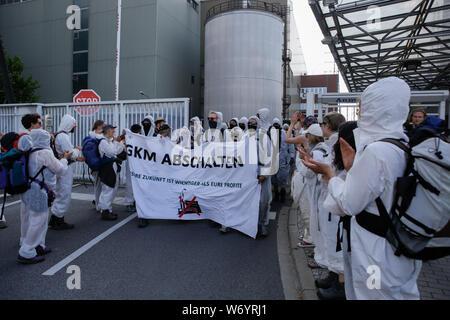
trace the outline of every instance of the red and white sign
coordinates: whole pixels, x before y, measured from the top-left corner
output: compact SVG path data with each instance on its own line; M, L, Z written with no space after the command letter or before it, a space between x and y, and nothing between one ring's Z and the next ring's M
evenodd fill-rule
M82 90L75 95L73 99L74 104L75 103L80 103L101 102L101 98L94 90L88 89L90 90ZM75 107L75 109L80 115L85 116L89 116L95 113L99 110L100 106L96 105L97 106L83 106Z

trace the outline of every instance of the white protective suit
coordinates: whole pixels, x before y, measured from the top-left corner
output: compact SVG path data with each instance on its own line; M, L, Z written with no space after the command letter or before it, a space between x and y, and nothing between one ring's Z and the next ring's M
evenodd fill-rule
M221 112L211 111L211 113L215 113L217 116L218 120L216 129L208 128L203 134L203 141L201 141L205 143L207 142L211 142L224 141L224 135L222 134L220 129L223 127L223 115Z
M112 204L116 194L118 188L119 182L118 166L116 162L113 163L113 168L116 174L115 188L112 188L101 182L101 193L99 199L99 210L102 211L108 210L112 213ZM104 138L99 144L99 152L101 158L105 156L109 158L113 158L120 154L125 149L125 145L112 139L111 140Z
M48 212L47 192L36 183L32 183L30 189L23 194L22 199L26 208L26 218L23 222L22 228L25 232L19 252L20 256L29 259L36 256L36 247L40 245L45 249L45 239L48 227ZM68 163L66 159L59 160L54 157L53 152L50 147L50 134L42 129L37 129L30 132L34 148L42 148L45 150L35 151L30 155L28 168L30 176L34 177L44 165L46 168L36 179L46 182L45 183L51 190L55 190L57 177L62 177L68 168Z
M150 115L148 115L144 117L141 123L142 127L143 135L151 137L153 137L155 130L155 123L154 118ZM143 125L144 120L150 120L151 124L151 127L149 132L148 133L148 134L145 133Z
M128 160L127 162L126 160L125 166L126 182L125 199L125 203L124 203L126 206L133 205L135 201L132 186L131 177L131 173ZM152 124L149 132L146 136L152 137L154 133L155 125L153 117L150 115L148 115L143 118L141 125L144 120L150 120L151 124ZM101 183L99 179L98 180L99 190L100 190L99 195L101 191ZM143 126L142 129L142 134L145 135L145 132ZM98 208L97 208L97 210L102 210ZM101 137L104 138L103 134Z
M23 201L22 201L21 201L20 208L21 226L21 230L20 245L21 245L25 236L29 223L29 216L27 208L25 205ZM26 151L31 150L33 146L32 139L30 133L31 132L27 130L22 133L26 133L28 134L22 136L18 141L18 149L22 151ZM5 216L3 216L3 221L6 221ZM22 200L23 195L21 194L20 196L21 200Z
M270 204L272 200L272 193L271 176L265 176L265 180L261 184L261 193L259 207L259 217L258 224L261 228L261 226L267 226L269 223L269 218ZM259 140L261 136L267 136L266 130L261 130L262 124L262 120L255 116L253 116L248 119L253 119L257 120L258 128L256 131L256 136L258 143L257 142L258 152L258 160L260 155L259 151L261 142ZM262 167L261 163L258 167L258 175L259 177ZM270 122L268 127L266 122L263 126L269 128ZM270 143L270 139L267 139L267 143ZM249 133L250 131L246 132Z
M69 165L69 169L65 171L64 175L57 178L56 191L55 189L56 198L51 209L52 213L59 218L63 218L65 214L68 210L70 205L73 181L73 173L74 165ZM76 120L70 115L65 115L62 119L58 130L58 134L55 139L55 148L58 155L62 154L66 151L73 152L72 160L82 157L82 152L73 146L69 135L75 124Z
M289 184L290 163L291 159L295 159L295 152L294 145L286 143L285 140L286 134L283 129L279 129L279 133L281 136L279 142L279 170L277 174L273 178L273 182L278 184L279 187L283 188L287 188ZM273 118L273 124L279 124L281 128L281 121L277 118Z
M336 252L336 254L342 254L342 265L338 267L343 269L342 273L335 271L336 265L334 258L329 256L330 265L330 269L335 272L339 273L344 274L345 295L347 300L356 300L355 291L353 285L353 279L351 269L351 251L349 251L349 244L346 230L342 223L340 226L341 237L342 241L341 246L342 251ZM324 206L335 216L344 216L346 215L334 200L332 196L328 193L326 200L325 198ZM340 170L336 172L338 178L345 180L347 174L347 170Z
M326 230L328 217L328 213L323 204L327 194L327 187L320 175L316 175L313 171L306 167L301 161L297 161L298 169L301 175L305 177L305 190L309 200L310 226L310 231L312 240L315 245L314 252L314 260L320 265L324 267L328 267L326 243ZM325 142L320 142L311 148L310 153L312 154L314 161L330 163L330 151L328 146Z
M347 214L355 216L364 211L374 214L379 215L375 201L380 196L386 208L390 212L394 195L394 186L397 178L403 175L406 165L406 156L404 152L395 146L388 143L375 142L383 138L408 139L404 133L402 125L407 117L409 112L410 88L404 81L394 77L388 77L380 80L366 88L361 97L361 115L358 121L358 128L354 130L357 151L352 168L348 172L345 181L336 176L329 181L328 191L341 209ZM352 278L355 295L358 300L365 299L420 299L417 283L422 264L420 260L414 260L401 256L395 256L393 248L386 239L378 236L368 231L359 225L353 216L351 223L351 252ZM379 276L375 280L380 280L380 287L368 286L374 279L372 270L380 270Z
M91 173L93 178L94 184L94 190L95 200L96 210L98 211L100 210L98 205L99 203L99 199L101 191L101 185L100 180L98 177L98 172L96 171ZM89 131L89 136L93 138L99 139L104 139L104 138L103 134L94 132L95 131L91 131L90 133Z
M337 235L339 220L339 216L329 208L325 208L329 213L326 222L326 230L325 234L327 253L328 269L333 272L339 274L344 274L344 263L342 251L336 252L337 240ZM326 143L329 147L330 151L330 159L332 163L334 160L334 146L338 141L339 133L335 133L329 137ZM324 191L327 195L324 197L327 198L328 194L328 190L326 187Z

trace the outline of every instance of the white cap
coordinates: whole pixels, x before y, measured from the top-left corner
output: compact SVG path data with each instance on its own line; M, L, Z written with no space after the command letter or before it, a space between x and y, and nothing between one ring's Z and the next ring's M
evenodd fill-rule
M320 137L323 137L323 133L321 128L319 124L313 124L303 133L305 134L309 133L309 134Z

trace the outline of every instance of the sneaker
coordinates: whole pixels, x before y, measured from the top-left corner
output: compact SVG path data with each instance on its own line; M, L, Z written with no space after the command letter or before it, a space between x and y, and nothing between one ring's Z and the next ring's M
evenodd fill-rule
M101 211L101 216L102 220L111 221L117 220L118 217L117 214L115 214L108 210L104 210L106 211Z
M345 287L344 283L339 283L337 280L330 288L326 289L322 289L320 288L317 293L320 300L346 300L345 291Z
M8 227L7 223L5 222L7 221L0 221L0 229L4 229Z
M136 212L136 207L133 205L127 205L126 208L128 213L132 213Z
M223 234L227 233L231 230L229 228L222 225L220 229L218 230Z
M32 258L28 259L23 257L19 255L18 254L17 262L21 263L22 264L36 264L44 261L45 259L45 257L44 256L40 256L38 255Z
M69 224L64 221L64 217L62 218L60 218L54 215L52 215L49 222L49 228L50 228L54 230L67 230L75 228L73 224Z
M317 280L315 280L315 283L317 287L323 289L327 289L331 287L334 283L338 281L338 276L337 274L333 272L329 272L327 276L327 277Z
M148 226L149 225L149 221L148 219L140 218L138 220L138 227L140 228L144 228Z
M36 251L38 256L42 256L48 254L53 251L48 247L44 248L42 246L38 246L37 248L36 246Z
M297 245L298 247L303 248L310 248L314 247L314 244L308 242L301 240L303 241L300 241Z

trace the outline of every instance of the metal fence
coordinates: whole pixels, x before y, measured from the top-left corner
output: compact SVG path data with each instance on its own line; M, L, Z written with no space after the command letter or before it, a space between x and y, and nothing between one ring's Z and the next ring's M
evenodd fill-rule
M24 114L31 113L37 113L41 114L43 124L46 115L51 115L53 119L53 132L57 132L62 117L66 114L72 115L77 120L77 128L71 138L74 146L81 146L83 140L91 130L94 122L99 119L103 120L107 123L119 127L116 131L118 133L136 123L140 123L146 115L152 115L155 121L157 117L163 117L168 124L175 130L188 125L189 121L189 113L190 99L186 98L178 99L140 100L77 104L72 103L52 104L30 104L8 105L0 105L0 132L4 133L11 132L20 132L24 130L21 124L21 119ZM77 179L88 179L88 169L85 163L75 163L74 176ZM125 182L125 170L121 171L121 182Z

